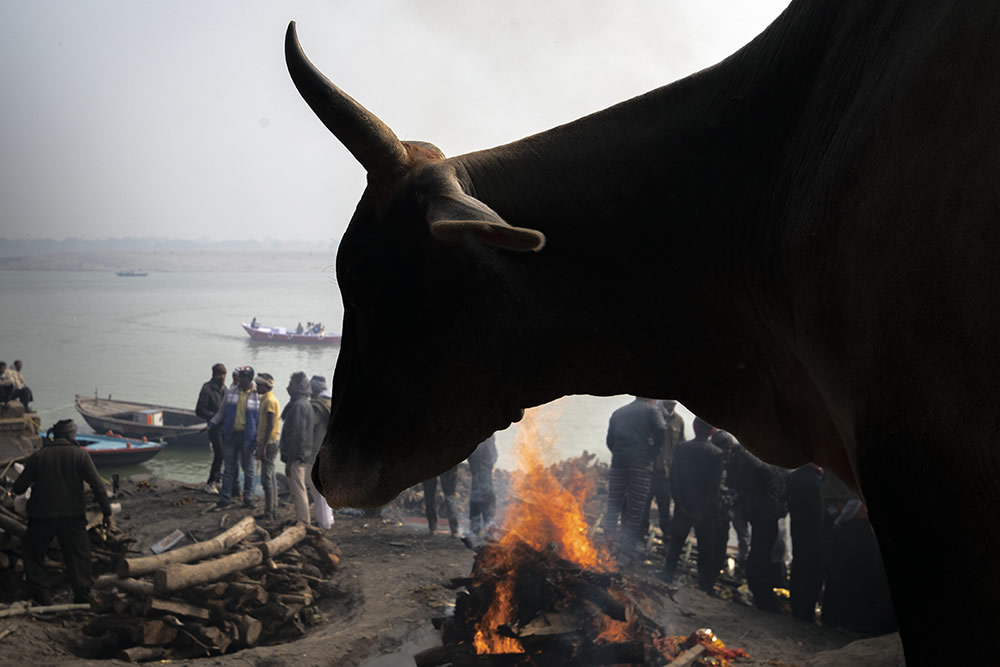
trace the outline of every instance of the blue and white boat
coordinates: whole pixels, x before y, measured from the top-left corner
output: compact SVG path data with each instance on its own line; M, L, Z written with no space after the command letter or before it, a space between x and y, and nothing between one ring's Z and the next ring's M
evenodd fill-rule
M77 434L76 440L89 454L97 467L118 467L134 465L147 461L161 451L162 444L124 437L117 435ZM48 433L43 437L48 440Z

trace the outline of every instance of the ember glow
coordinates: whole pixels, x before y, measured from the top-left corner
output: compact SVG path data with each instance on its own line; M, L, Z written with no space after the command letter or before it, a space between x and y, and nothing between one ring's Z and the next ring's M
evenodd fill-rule
M582 475L577 472L566 488L544 464L545 453L552 450L553 439L542 434L539 428L537 410L527 411L519 425L515 444L519 467L512 477L512 499L506 507L502 527L502 533L491 561L483 566L503 575L497 586L493 603L477 628L475 643L477 653L518 653L524 651L516 639L499 635L496 630L502 625L511 623L517 614L514 597L516 578L518 545L528 545L538 551L551 551L558 557L592 570L607 571L613 567L613 562L605 550L598 548L591 542L583 509L586 496L591 490Z

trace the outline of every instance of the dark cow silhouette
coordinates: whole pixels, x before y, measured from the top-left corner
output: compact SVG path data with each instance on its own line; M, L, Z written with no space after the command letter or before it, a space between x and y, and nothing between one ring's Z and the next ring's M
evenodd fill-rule
M333 389L335 408L313 476L332 505L374 505L466 458L480 441L519 418L523 409L574 393L677 397L705 419L732 432L761 458L790 468L814 460L862 491L880 541L910 664L950 664L956 642L964 659L992 660L991 632L998 627L997 509L1000 498L1000 350L1000 3L990 0L958 3L923 0L797 0L754 41L716 66L598 113L505 146L447 159L430 144L399 141L388 127L324 78L303 56L292 24L286 36L286 58L293 81L316 114L368 171L368 185L340 245L336 269L346 311ZM671 308L659 299L663 285L671 287ZM964 642L967 623L978 639Z

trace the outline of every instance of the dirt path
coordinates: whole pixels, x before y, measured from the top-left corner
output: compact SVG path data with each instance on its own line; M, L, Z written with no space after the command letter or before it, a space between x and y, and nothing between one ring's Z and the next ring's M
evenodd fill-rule
M411 653L437 642L430 619L448 613L456 594L442 585L452 578L469 575L474 553L448 534L429 535L419 522L340 515L328 535L342 550L341 567L334 576L339 592L319 603L328 621L313 628L301 640L279 645L258 647L219 657L172 663L203 665L254 665L262 667L308 667L314 665L333 667L413 665ZM760 612L737 603L707 596L693 588L684 587L675 595L676 602L664 601L657 619L671 632L685 635L698 628L710 627L727 645L746 649L752 658L738 664L761 665L806 665L824 651L841 648L858 638L846 632L807 624L789 616ZM192 486L154 479L131 481L123 486L121 527L137 536L137 548L148 552L148 545L179 527L204 539L245 515L248 511L209 512L213 499ZM87 612L51 617L0 619L0 633L11 628L12 632L0 641L0 664L39 665L109 665L118 661L81 660L73 654L73 644L81 626L93 617ZM858 645L868 652L862 660L843 654L822 665L855 664L900 665L898 639L894 636ZM642 564L628 574L656 583L656 566ZM291 518L291 508L284 506L278 524Z

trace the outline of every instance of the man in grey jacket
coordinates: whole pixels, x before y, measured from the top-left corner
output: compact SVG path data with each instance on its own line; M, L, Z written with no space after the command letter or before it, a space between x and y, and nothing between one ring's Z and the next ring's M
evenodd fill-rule
M295 510L296 519L306 525L310 524L306 482L307 462L313 459L313 410L310 402L311 386L305 372L292 373L287 390L291 400L281 413L282 427L279 443L280 458L285 464L285 473L289 483L290 492Z

